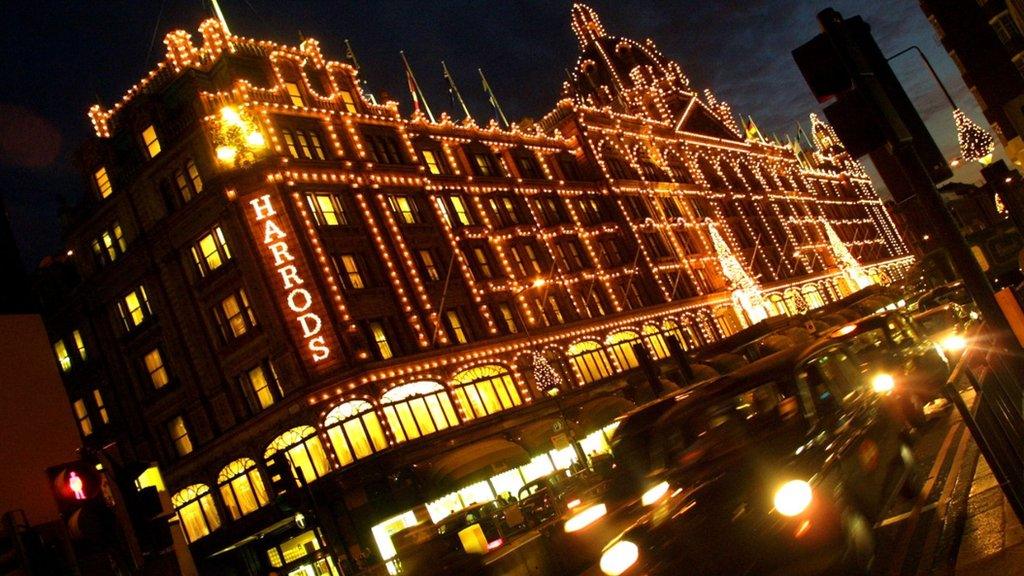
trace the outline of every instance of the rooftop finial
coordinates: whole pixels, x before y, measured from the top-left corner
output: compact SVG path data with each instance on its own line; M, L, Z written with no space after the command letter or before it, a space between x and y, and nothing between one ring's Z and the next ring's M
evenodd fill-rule
M571 23L572 28L580 44L581 48L585 48L590 42L605 35L604 29L596 12L587 5L579 3L575 3L572 8Z

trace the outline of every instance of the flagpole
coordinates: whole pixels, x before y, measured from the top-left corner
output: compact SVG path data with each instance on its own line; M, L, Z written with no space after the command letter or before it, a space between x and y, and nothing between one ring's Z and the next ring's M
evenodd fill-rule
M478 68L478 72L481 78L484 90L488 96L491 104L498 116L498 120L502 122L507 129L509 127L509 123L499 103L484 74L480 68Z
M223 28L225 33L230 36L231 34L225 17L220 7L218 0L211 0L212 5L215 13Z
M432 123L437 123L428 104L416 79L409 63L403 51L399 51L404 63L410 84L410 88L414 93L414 102L422 102L424 108L428 117Z
M454 80L446 66L446 63L442 60L441 62L444 76L449 85L449 89L453 96L461 107L465 115L465 119L471 119L471 115L463 98L454 81Z

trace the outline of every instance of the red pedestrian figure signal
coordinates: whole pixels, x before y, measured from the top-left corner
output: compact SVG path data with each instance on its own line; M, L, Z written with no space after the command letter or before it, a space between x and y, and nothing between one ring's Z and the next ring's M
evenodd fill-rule
M71 471L68 477L68 485L72 491L75 500L84 500L87 498L83 488L83 482L80 476L75 471Z

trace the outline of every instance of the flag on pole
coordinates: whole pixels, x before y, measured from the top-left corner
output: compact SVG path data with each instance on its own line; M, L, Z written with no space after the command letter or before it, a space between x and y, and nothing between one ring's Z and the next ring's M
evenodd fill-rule
M509 123L501 107L482 70L478 68L478 71L482 81L483 89L487 95L490 104L497 120L498 120L507 128Z
M437 123L416 80L410 65L403 51L400 52L405 68L408 87L413 102L414 110L418 112L421 111L421 104L431 122Z
M442 61L443 74L448 86L449 94L451 101L451 106L454 110L457 104L462 110L466 119L470 119L471 115L466 104L461 95L444 61Z
M765 141L761 134L752 117L748 115L748 116L744 121L744 127L747 140Z

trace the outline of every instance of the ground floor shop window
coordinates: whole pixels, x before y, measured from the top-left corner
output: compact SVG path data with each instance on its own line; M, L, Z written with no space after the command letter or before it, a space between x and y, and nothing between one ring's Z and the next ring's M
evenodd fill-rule
M187 487L173 495L171 501L179 519L180 524L189 542L193 542L207 535L220 527L220 518L208 486L204 484L196 484Z
M329 461L320 439L313 427L309 426L300 426L287 431L276 438L268 447L264 455L264 459L269 459L276 454L281 453L287 458L293 468L297 480L301 479L309 483L326 474L330 469Z
M509 371L502 366L494 365L489 365L472 368L461 372L454 377L454 394L467 418L474 418L489 415L521 404L522 400Z
M573 365L579 373L582 383L586 384L606 378L612 375L613 371L607 355L601 344L595 341L582 341L569 346L568 355Z
M241 458L227 465L220 473L218 477L218 484L222 499L233 519L237 519L264 506L269 500L262 479L254 461L248 458Z
M639 366L639 361L632 346L640 341L639 337L635 332L629 331L623 331L612 334L607 338L606 343L617 363L620 371L625 371Z
M362 400L353 400L336 406L328 414L324 422L324 426L334 448L339 464L346 465L357 459L363 458L387 447L387 440L377 412L369 402Z
M396 442L402 442L413 439L459 424L448 391L438 382L422 381L400 386L386 392L381 399L384 413Z

